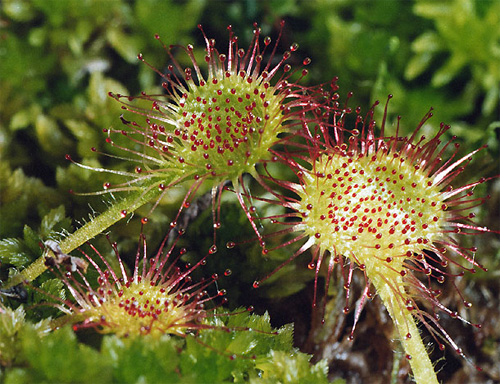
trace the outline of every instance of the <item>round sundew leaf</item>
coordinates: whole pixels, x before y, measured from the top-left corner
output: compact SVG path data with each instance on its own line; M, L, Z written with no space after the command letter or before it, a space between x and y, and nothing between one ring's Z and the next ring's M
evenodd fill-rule
M300 212L309 214L303 220L301 225L309 237L315 237L316 233L321 235L317 241L323 249L341 255L355 255L356 263L368 265L374 259L373 254L379 251L388 257L392 254L395 263L402 264L407 253L421 253L423 242L431 243L441 236L441 229L444 225L443 201L439 189L422 171L416 170L413 164L400 161L392 155L381 152L373 156L345 156L338 154L325 155L317 160L313 166L316 173L326 176L312 178L301 193Z
M240 203L257 236L261 236L245 200L249 198L243 184L243 175L249 173L261 183L256 164L278 161L271 149L287 135L301 131L305 113L315 107L314 89L301 86L297 82L308 73L302 68L298 81L290 82L295 72L287 61L298 46L294 44L283 53L279 61L275 60L280 35L274 46L269 47L270 39L260 40L261 30L256 27L253 39L247 51L238 47L237 38L230 28L228 54L219 53L213 40L203 34L206 45L206 72L195 58L192 45L181 47L193 66L182 68L171 48L164 47L172 61L164 74L147 62L141 53L137 57L163 78L164 94L152 95L145 92L135 97L112 92L108 93L111 98L118 100L124 113L119 117L123 126L102 129L107 136L105 141L114 148L109 157L125 160L125 166L119 169L111 169L75 162L69 154L65 158L84 169L121 178L122 182L104 181L102 190L96 191L96 195L124 192L134 192L119 202L100 216L107 226L125 217L150 200L157 200L149 212L154 210L168 191L178 184L189 185L188 191L178 214L190 205L201 186L211 188L214 221L219 214L220 195L228 182L232 182ZM102 86L97 73L91 77L91 86L102 97ZM96 233L98 226L89 222L87 227L77 231L85 236ZM64 247L70 243L81 244L83 239L65 239ZM309 64L310 60L304 59L300 68ZM93 147L92 151L100 153L99 148Z
M347 294L345 313L349 312L351 283L354 269L359 268L365 276L366 286L356 306L352 336L365 302L376 294L380 296L397 328L417 381L429 377L429 382L437 382L433 368L415 322L417 320L425 326L442 350L442 338L464 358L465 355L434 316L434 312L440 311L470 324L467 320L443 305L439 300L440 290L436 290L433 284L460 276L467 271L475 273L476 268L486 270L476 259L477 248L460 244L460 237L493 231L473 223L474 213L470 210L484 202L485 198L473 196L473 190L492 178L485 178L460 186L453 185L476 153L484 147L459 157L459 145L454 143L455 137L445 142L440 141L450 127L443 124L430 139L420 134L432 113L426 114L413 133L407 137L399 137L399 124L395 137L386 133L387 106L384 111L381 127L376 129L373 108L363 119L357 107L354 128L346 129L347 115L355 111L336 102L338 95L334 93L325 97L325 104L315 112L327 123L319 127L310 124L308 139L310 143L302 152L293 152L287 149L280 154L282 161L296 174L297 182L286 182L270 177L276 184L296 195L290 198L276 194L278 203L292 212L267 219L290 220L290 232L296 232L295 239L289 243L304 239L306 243L289 258L288 263L307 250L312 249L313 259L312 266L316 269L315 300L321 265L328 265L327 284L333 273L335 265L339 263ZM465 271L457 275L447 269L450 263ZM286 262L256 284L258 285L285 267ZM422 301L434 310L432 314L427 313ZM338 88L334 82L333 93Z

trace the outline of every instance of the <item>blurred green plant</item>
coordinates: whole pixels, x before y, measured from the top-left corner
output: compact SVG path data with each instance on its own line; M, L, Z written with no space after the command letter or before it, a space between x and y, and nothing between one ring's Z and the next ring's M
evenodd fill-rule
M482 100L482 112L486 115L498 113L500 98L500 5L499 1L457 0L441 3L425 0L418 0L414 7L414 14L433 21L435 29L426 31L416 38L412 44L413 56L406 67L405 76L408 80L413 80L433 67L440 67L432 70L431 82L432 86L437 88L450 84L454 79L465 76L467 78L464 92L472 92L474 99Z
M196 24L205 5L204 0L194 0L180 4L170 1L157 2L145 1L134 2L122 1L103 2L99 1L37 1L9 0L2 3L1 25L0 78L0 156L2 160L0 181L0 237L21 237L25 224L35 228L49 210L64 204L69 215L79 221L87 217L89 199L69 195L67 190L94 191L101 188L104 181L98 176L68 166L64 158L65 153L77 154L85 163L97 166L102 165L91 147L99 149L104 141L103 129L117 122L121 111L119 104L107 97L109 91L129 93L123 83L136 94L140 89L155 90L155 75L143 65L138 65L137 54L140 48L144 53L161 51L161 47L153 37L155 32L160 32L173 43L183 41ZM103 210L107 203L95 198L89 202L96 211ZM163 16L167 9L172 18L166 23ZM188 21L179 16L186 13L191 16Z

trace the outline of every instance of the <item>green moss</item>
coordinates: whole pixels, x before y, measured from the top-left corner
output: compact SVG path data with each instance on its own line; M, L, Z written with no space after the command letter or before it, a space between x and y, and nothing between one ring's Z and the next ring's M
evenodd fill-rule
M195 334L183 338L166 335L160 338L148 336L136 338L119 338L113 335L104 336L99 349L80 343L70 326L66 326L50 333L46 332L46 322L35 325L25 321L22 308L15 312L9 311L0 315L2 326L0 336L1 355L5 382L72 382L85 383L98 382L135 383L139 381L147 383L198 383L247 382L258 383L281 382L285 383L304 382L327 383L325 362L314 365L309 364L310 357L292 347L292 326L286 326L276 332L269 324L269 317L253 315L244 310L210 320L206 325L208 329L201 329Z

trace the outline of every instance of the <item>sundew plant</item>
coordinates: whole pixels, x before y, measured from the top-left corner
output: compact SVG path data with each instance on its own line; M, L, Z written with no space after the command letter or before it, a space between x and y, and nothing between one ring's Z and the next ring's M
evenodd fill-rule
M355 110L356 116L353 129L347 128L346 122L352 109L338 102L339 94L325 92L326 99L332 103L317 108L318 119L313 121L318 124L302 132L308 143L304 152L293 151L294 142L279 156L292 169L298 180L294 183L270 178L277 184L294 193L295 198L277 194L277 202L293 212L267 217L274 223L280 222L289 228L281 232L297 232L298 236L277 248L305 240L289 261L294 259L311 248L314 257L308 268L316 270L315 293L321 268L327 265L327 287L335 265L339 264L345 279L344 287L347 291L345 313L350 311L350 292L353 270L360 269L366 278L365 288L355 310L353 327L349 339L354 337L355 328L366 301L378 295L393 319L416 382L438 382L415 321L426 327L435 340L439 349L444 350L446 343L466 359L463 351L441 326L439 311L470 324L464 317L444 306L439 300L442 290L434 288L434 283L443 284L447 278L463 276L464 272L476 273L476 269L487 271L476 259L477 247L463 247L459 237L476 235L490 230L473 222L475 215L471 210L484 202L484 198L474 196L473 189L489 179L483 178L462 186L453 187L453 183L477 151L456 159L458 144L447 160L442 157L448 147L453 145L453 138L443 144L441 138L451 127L442 124L435 136L428 139L418 133L433 113L428 113L409 137L399 137L399 121L394 137L386 132L387 105L379 132L371 109L364 119L359 108ZM456 275L445 270L451 263L462 269ZM463 299L464 307L471 307L471 303ZM433 310L429 314L423 307L429 307ZM333 82L332 88L335 92L338 86ZM254 286L259 287L261 282L257 281ZM458 257L470 265L464 265ZM428 277L422 280L418 274ZM313 303L316 307L316 294Z
M238 47L238 39L229 25L229 45L227 54L220 53L215 47L215 40L203 35L206 46L204 59L208 74L204 76L194 55L192 45L183 48L193 66L183 69L172 53L173 46L164 48L171 60L166 74L146 63L163 78L162 87L166 94L152 95L143 92L137 98L109 92L109 96L123 103L122 109L145 117L145 123L127 120L135 116L120 116L123 129L102 129L108 136L105 142L125 152L119 158L132 164L133 169L129 171L113 170L74 162L70 154L65 155L66 159L85 169L124 177L125 181L116 185L105 180L102 193L135 192L112 204L109 209L63 240L60 245L63 252L69 252L149 201L156 201L151 212L172 187L184 182L189 184L188 191L171 226L175 227L181 210L189 206L197 190L206 182L211 186L214 235L211 253L216 253L215 232L220 226L220 195L226 181L232 182L242 208L251 219L250 211L240 191L244 189L243 174L251 174L259 181L256 165L275 160L270 149L279 142L281 134L292 133L301 127L305 112L314 107L314 102L303 87L288 80L295 72L286 62L298 47L294 42L281 56L277 64L273 63L281 33L273 47L270 36L260 41L261 29L255 24L254 37L247 51ZM32 281L44 268L41 260L23 272L21 277ZM112 134L127 136L127 143L119 144L113 140ZM148 106L143 108L130 103L137 100L145 101ZM310 59L305 58L301 66L309 65ZM307 74L307 69L301 69L301 77ZM263 62L268 47L271 51ZM139 54L138 59L145 62L143 55ZM257 228L250 219L257 235ZM144 224L149 217L143 217Z
M0 26L0 382L118 382L381 383L500 382L499 309L498 295L500 135L497 74L496 3L467 0L453 0L441 8L432 2L349 2L329 0L262 2L149 1L76 2L10 0L2 3Z

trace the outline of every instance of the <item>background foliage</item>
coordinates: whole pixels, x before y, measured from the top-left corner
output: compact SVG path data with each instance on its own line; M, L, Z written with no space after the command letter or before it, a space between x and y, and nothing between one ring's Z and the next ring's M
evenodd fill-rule
M10 273L24 267L41 255L41 242L72 230L107 206L101 197L85 197L68 194L69 189L81 192L101 190L104 176L74 167L63 158L68 153L85 163L118 169L123 166L114 159L100 157L91 147L108 152L114 150L105 146L103 128L119 124L120 105L106 95L108 91L131 94L159 89L159 78L136 58L139 51L160 69L167 64L167 56L153 34L158 33L166 44L196 43L201 52L204 40L196 26L200 22L209 37L214 37L223 51L227 40L227 25L232 24L242 42L250 42L253 21L257 21L265 34L276 38L281 18L287 20L281 44L284 50L294 41L301 46L294 60L311 57L310 73L305 82L316 85L339 75L342 95L354 90L351 106L360 105L366 112L375 100L385 101L389 93L394 95L389 107L391 120L401 114L403 132L410 133L431 106L435 116L423 129L433 133L441 121L453 125L450 134L457 135L464 154L486 143L489 148L478 153L462 180L500 174L500 2L479 0L422 1L274 0L270 1L146 0L141 1L109 0L4 0L0 10L0 280L5 281ZM207 351L189 338L129 342L110 336L97 340L87 333L76 334L68 327L46 336L46 316L55 316L56 310L35 306L41 297L29 288L25 304L3 295L0 317L0 382L54 381L133 381L156 382L158 377L189 382L204 381L295 382L326 381L325 370L329 366L328 380L342 378L349 382L409 382L407 363L396 352L390 323L377 298L366 307L354 342L346 342L353 316L342 314L344 291L333 283L324 327L311 311L312 277L305 257L276 274L258 291L250 285L290 256L286 249L263 258L257 245L226 250L222 248L201 272L208 274L231 268L234 273L219 283L228 290L230 309L254 304L259 315L269 311L273 327L295 323L294 346L290 326L280 333L281 341L264 341L255 364L245 360L235 363L222 354L212 353L205 366L220 365L214 376L189 376L207 374L202 367L192 372L185 366L193 355ZM491 235L473 239L482 262L491 272L467 276L456 284L475 305L465 316L483 324L482 330L473 330L455 321L444 321L450 333L485 370L479 374L450 351L439 364L441 381L459 383L467 377L482 382L500 381L499 271L500 249L498 237ZM211 213L206 211L194 216L183 242L193 260L205 254L211 242ZM219 243L251 237L253 232L230 196L225 197ZM155 211L147 230L151 250L163 236L184 192L178 188ZM139 233L139 219L147 207L127 223L119 223L110 230L123 255L133 252ZM492 197L478 212L480 222L499 230L500 184L496 181L477 190ZM46 273L34 283L64 300L63 288ZM126 362L144 358L155 368L143 373ZM465 310L452 288L443 301L458 310ZM154 363L167 353L177 356L175 368ZM74 351L75 361L65 360L62 350ZM95 239L102 252L109 248L104 239ZM238 327L254 320L240 315ZM295 349L312 354L317 365L309 365L309 357ZM298 376L285 378L293 366ZM281 363L270 369L270 359ZM444 355L435 352L435 361Z

